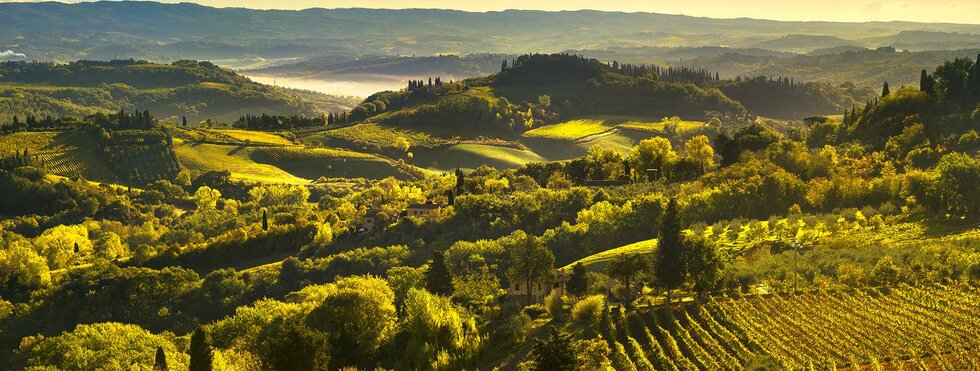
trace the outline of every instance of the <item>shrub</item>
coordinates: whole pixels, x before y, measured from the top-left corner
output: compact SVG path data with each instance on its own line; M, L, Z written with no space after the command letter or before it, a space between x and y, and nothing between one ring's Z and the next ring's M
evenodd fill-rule
M602 295L592 295L584 298L576 303L573 307L571 315L573 320L585 323L593 327L597 326L602 315L605 305L605 297Z

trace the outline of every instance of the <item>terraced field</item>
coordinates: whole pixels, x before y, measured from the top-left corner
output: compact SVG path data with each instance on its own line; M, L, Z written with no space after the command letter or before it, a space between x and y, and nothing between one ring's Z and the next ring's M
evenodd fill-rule
M703 305L668 311L639 311L625 319L616 321L615 334L605 334L611 340L613 365L616 369L665 370L740 370L763 359L776 363L781 369L932 369L955 370L980 368L980 316L980 292L975 288L936 287L926 288L904 286L890 289L831 292L806 292L799 295L731 298L716 298Z

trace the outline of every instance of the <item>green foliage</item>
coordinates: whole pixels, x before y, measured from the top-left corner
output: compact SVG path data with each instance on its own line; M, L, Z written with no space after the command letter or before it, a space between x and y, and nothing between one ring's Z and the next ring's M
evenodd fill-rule
M591 295L586 297L585 297L575 303L572 309L571 316L573 320L584 323L594 329L598 326L604 310L605 310L605 297L601 295Z
M650 265L645 256L638 254L633 255L623 254L617 257L607 266L606 271L610 277L617 280L624 285L625 293L624 302L627 307L632 307L633 289L633 283L640 281L643 277L649 273Z
M442 369L464 367L478 352L482 341L474 320L464 311L453 306L448 298L435 295L423 290L413 288L409 290L405 299L403 321L400 331L406 339L404 347L398 347L400 354L404 354L404 363L400 366L414 369Z
M980 163L977 159L962 153L954 152L942 156L937 167L939 173L938 186L947 210L971 215L980 212L980 193L976 192L976 185L980 183Z
M427 270L425 275L426 289L435 294L446 296L452 296L453 292L452 276L447 266L445 257L442 251L438 251L433 253L432 259Z
M661 224L657 247L654 260L654 274L658 285L666 289L668 294L668 301L670 291L678 287L683 283L684 271L682 261L684 254L681 236L681 228L676 199L671 199L664 213Z
M525 293L527 303L530 304L531 300L531 290L532 284L538 283L542 280L551 278L554 273L554 256L552 252L546 248L536 236L531 235L527 235L522 232L517 236L513 246L510 247L510 255L511 265L507 272L508 277L511 282L520 283L525 288L526 294Z
M73 330L56 336L48 337L39 336L26 338L21 344L19 351L23 353L29 367L41 369L78 370L107 369L130 369L134 367L148 369L152 369L154 365L153 361L161 348L169 358L171 367L179 369L188 364L188 357L175 346L173 334L166 333L157 335L149 332L136 325L110 322L80 325Z
M351 277L340 279L336 284L336 289L328 294L320 305L313 309L305 321L311 328L329 333L331 348L331 368L350 366L369 367L377 363L378 350L395 335L397 317L394 302L394 294L383 279L368 277Z
M587 292L588 284L586 275L587 271L585 267L581 262L578 262L572 266L572 272L565 286L566 290L573 296L582 296Z
M311 329L301 319L294 317L277 318L273 323L264 329L261 340L263 349L262 366L265 369L281 371L296 370L327 370L331 358L329 337L326 333Z
M194 332L191 338L189 354L190 354L189 370L194 371L209 371L213 369L213 364L214 352L211 346L208 334L203 328L198 327Z
M546 340L536 339L532 352L535 360L535 370L576 370L578 367L578 360L573 345L572 334L564 334L558 329L553 326L549 329L549 336Z

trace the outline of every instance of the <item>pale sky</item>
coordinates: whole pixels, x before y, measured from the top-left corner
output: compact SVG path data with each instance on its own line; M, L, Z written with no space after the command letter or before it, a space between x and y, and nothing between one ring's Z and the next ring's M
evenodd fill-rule
M884 21L897 20L980 24L980 0L799 0L795 1L773 0L622 0L615 1L557 0L330 0L323 1L304 0L194 0L200 4L219 7L243 7L261 9L302 9L314 7L329 8L363 7L368 8L434 8L482 11L513 9L566 10L590 9L634 12L638 11L725 18L747 17L765 19L788 20L863 21ZM25 0L0 0L4 2ZM165 0L161 2L181 2ZM74 2L85 0L70 0Z

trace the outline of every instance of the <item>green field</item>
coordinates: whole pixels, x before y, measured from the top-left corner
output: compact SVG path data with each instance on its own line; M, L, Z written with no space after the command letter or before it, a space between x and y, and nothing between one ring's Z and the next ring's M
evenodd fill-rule
M657 239L651 239L615 248L591 255L565 266L560 269L571 269L575 264L582 263L589 271L602 271L613 260L617 257L625 254L629 255L636 254L643 254L648 256L652 255L657 243Z
M662 121L653 122L649 121L628 121L617 126L621 128L642 131L646 131L660 133L664 133L665 131L666 123ZM680 121L677 125L677 129L678 133L684 133L701 127L706 123L699 121Z
M292 145L293 143L285 138L274 133L270 132L246 130L230 129L214 129L213 131L226 135L242 142L249 141L256 144L258 144Z
M478 144L459 144L428 151L417 151L412 162L422 167L446 171L461 168L474 169L482 165L488 165L499 169L508 168L516 168L530 162L544 162L549 160L531 151L501 146Z
M431 130L412 128L398 128L387 125L368 123L364 123L336 129L323 131L304 137L304 142L309 143L316 141L326 144L336 144L337 140L350 143L353 147L376 148L392 148L397 138L405 138L409 143L410 147L430 147L448 143L450 139L433 134Z
M588 118L577 119L555 124L539 127L528 131L524 133L524 137L533 138L541 138L563 140L578 140L588 136L600 134L616 128L617 118L596 116Z
M190 143L176 140L176 150L182 167L194 171L216 171L229 170L234 178L271 183L307 184L321 177L380 178L391 176L404 179L410 177L387 160L370 155L343 150L327 149L310 149L302 147L260 147Z

